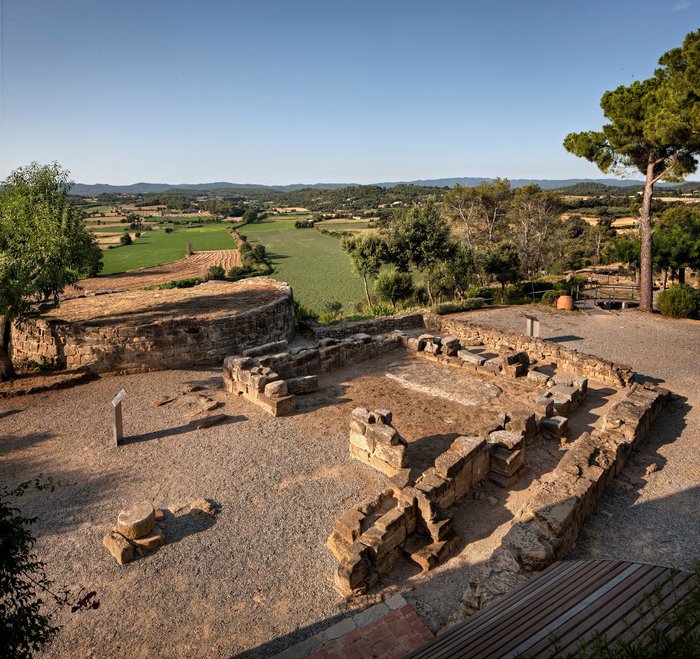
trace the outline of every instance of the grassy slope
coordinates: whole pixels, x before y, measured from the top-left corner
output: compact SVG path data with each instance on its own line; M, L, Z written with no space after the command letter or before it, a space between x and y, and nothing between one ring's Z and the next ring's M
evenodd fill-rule
M219 225L182 229L177 229L171 233L160 231L143 232L140 238L134 241L131 245L103 251L103 268L100 274L111 274L128 271L133 269L171 263L184 257L188 242L192 242L193 250L235 249L235 243L226 229Z
M335 300L342 302L348 311L352 311L352 305L364 299L362 280L352 272L349 258L341 248L339 240L322 235L314 229L293 229L293 222L281 221L271 221L245 226L240 231L248 236L251 243L262 242L265 246L275 267L274 278L287 282L293 287L295 298L304 305L316 311L321 311L324 302Z

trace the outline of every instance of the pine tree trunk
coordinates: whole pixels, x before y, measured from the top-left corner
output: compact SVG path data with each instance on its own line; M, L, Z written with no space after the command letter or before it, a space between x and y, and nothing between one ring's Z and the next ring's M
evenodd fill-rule
M431 285L430 274L428 273L426 277L426 289L429 299L430 305L433 306L434 304L434 300L432 292Z
M0 382L13 379L16 375L12 362L9 356L9 348L11 324L4 316L0 316Z
M647 170L642 205L639 211L640 219L641 250L640 257L640 310L653 312L653 274L652 251L652 238L653 232L651 220L650 209L653 192L654 176L654 163L650 155Z
M679 284L685 284L685 274L686 270L685 267L679 267L678 274L678 280Z

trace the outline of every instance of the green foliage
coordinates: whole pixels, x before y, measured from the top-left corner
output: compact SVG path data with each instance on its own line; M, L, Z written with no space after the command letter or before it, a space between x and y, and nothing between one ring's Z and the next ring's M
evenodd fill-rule
M370 312L373 317L387 316L393 314L395 310L392 306L382 303L376 303L370 307Z
M486 273L492 276L505 288L506 284L517 281L520 277L521 269L521 264L520 251L517 246L509 242L503 242L491 248L485 255L484 268Z
M342 247L350 257L353 271L363 279L367 303L371 308L372 302L369 291L369 280L374 280L378 276L386 251L385 243L376 235L357 236L351 235L345 237L342 242Z
M174 228L172 227L165 227L164 230L165 233L168 234L174 232Z
M294 302L295 320L297 327L302 323L310 321L317 321L319 317L315 312L305 306L295 299Z
M45 610L44 596L50 589L51 583L46 576L44 564L38 560L33 551L36 540L28 529L37 519L23 517L19 509L12 505L11 500L23 494L33 484L27 481L12 491L4 486L0 488L0 632L2 656L29 658L46 646L58 632ZM43 485L37 480L33 485L39 489L54 488L51 484Z
M686 206L675 206L667 209L661 216L656 226L654 234L654 241L655 261L659 267L664 267L679 270L683 268L690 267L696 270L700 269L700 210L694 207Z
M259 215L257 210L250 208L243 213L242 219L246 223L254 223L259 219Z
M161 284L145 287L145 290L163 290L172 289L189 288L201 284L203 280L199 278L194 278L185 278L174 280Z
M43 166L33 163L13 171L7 178L0 193L0 314L10 319L20 315L28 309L32 302L52 299L58 302L58 295L66 285L76 282L80 277L98 273L102 253L68 196L70 185L67 172L57 164Z
M544 292L541 298L541 302L552 306L556 305L556 303L562 292L558 290L550 290Z
M441 315L468 311L481 308L484 306L485 302L483 298L465 298L464 300L449 302L445 302L432 306L432 312Z
M388 259L394 263L399 270L407 270L409 265L412 265L425 275L426 290L430 301L434 301L431 281L440 265L450 258L456 250L456 242L452 239L449 223L441 214L434 199L430 198L423 204L399 211L389 223L381 230L386 242Z
M676 284L659 294L658 301L658 306L662 315L677 318L692 318L697 315L700 302L700 292L689 285L683 284Z
M392 271L385 271L380 273L375 283L375 291L379 299L384 302L389 302L395 310L397 303L404 302L412 297L414 292L413 276L408 272Z
M342 302L335 300L324 302L322 309L323 312L320 318L320 322L325 323L338 321L342 315L343 306Z
M209 281L214 280L223 280L227 277L224 268L220 265L211 265L208 269L205 275L205 280Z
M120 244L120 245L125 246L131 245L133 241L129 233L125 232L125 233L121 235L119 240Z

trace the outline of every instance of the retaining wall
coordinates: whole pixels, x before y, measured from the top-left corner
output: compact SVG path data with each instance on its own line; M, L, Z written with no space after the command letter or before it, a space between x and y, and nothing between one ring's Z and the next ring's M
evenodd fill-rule
M294 312L291 290L286 286L286 292L271 302L240 312L221 313L215 317L179 316L137 323L80 322L73 323L51 318L28 318L14 324L12 332L12 352L14 360L27 359L70 370L83 370L95 373L112 372L123 373L220 364L227 355L240 353L261 343L290 338L294 327Z

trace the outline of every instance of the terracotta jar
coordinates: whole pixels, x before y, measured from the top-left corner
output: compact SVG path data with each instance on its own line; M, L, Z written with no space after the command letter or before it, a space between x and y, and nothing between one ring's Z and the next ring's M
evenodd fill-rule
M556 305L557 309L569 311L573 311L575 308L574 301L572 297L568 295L562 295L557 299L557 303Z

